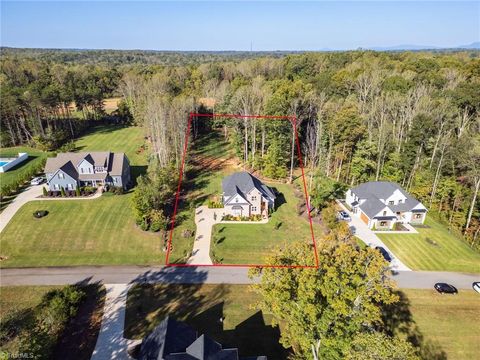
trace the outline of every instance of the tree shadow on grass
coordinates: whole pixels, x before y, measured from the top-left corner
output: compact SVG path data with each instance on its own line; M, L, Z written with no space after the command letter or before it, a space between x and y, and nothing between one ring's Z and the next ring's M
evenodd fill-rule
M436 360L447 360L447 354L441 349L440 344L438 344L426 339L419 329L414 320L410 308L410 302L407 296L402 291L395 291L396 295L399 296L399 300L396 304L382 305L382 318L384 325L384 330L391 336L398 335L402 335L417 348L418 353L423 359Z
M199 335L205 334L222 344L224 348L238 348L240 356L266 355L270 359L282 360L287 358L289 351L283 348L279 342L280 336L279 329L265 324L263 314L258 312L240 322L234 329L224 329L224 322L230 320L225 318L224 309L226 298L232 298L230 292L232 287L220 284L206 290L202 284L206 279L206 271L199 271L195 268L170 268L162 270L163 274L146 273L144 278L135 279L136 284L130 289L127 300L125 328L125 337L138 339L147 336L167 315L179 321L184 321L197 331ZM197 277L197 284L182 284L187 272ZM147 281L158 280L158 275L162 279L174 283L168 284L151 284Z

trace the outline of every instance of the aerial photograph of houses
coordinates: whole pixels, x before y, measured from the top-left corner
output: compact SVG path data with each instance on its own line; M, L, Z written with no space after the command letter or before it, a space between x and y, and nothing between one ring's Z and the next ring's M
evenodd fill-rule
M470 1L180 1L30 1L0 0L0 359L145 360L470 360L480 358L480 2Z

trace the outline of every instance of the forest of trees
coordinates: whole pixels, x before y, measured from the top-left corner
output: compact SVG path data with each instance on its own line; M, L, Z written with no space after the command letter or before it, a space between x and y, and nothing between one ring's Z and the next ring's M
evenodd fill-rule
M114 93L124 98L123 112L129 112L136 124L144 127L160 167L178 166L184 144L188 113L194 111L208 111L220 113L279 115L295 115L313 204L321 208L326 186L336 190L370 180L395 180L430 208L430 216L437 216L450 227L462 232L471 245L478 247L480 235L480 61L479 52L391 52L353 51L345 52L292 54L217 61L205 60L201 55L197 62L171 65L147 65L143 62L115 62L96 65L63 64L47 60L38 61L12 53L2 56L2 142L17 144L31 141L34 136L44 136L61 124L63 130L68 131L71 123L65 106L74 100L80 110L96 112L101 109L101 99ZM292 141L292 125L287 122L245 120L216 119L211 125L219 128L234 145L240 158L268 177L289 179L299 160ZM200 99L213 99L211 108L205 109ZM191 136L196 136L200 121L195 120Z

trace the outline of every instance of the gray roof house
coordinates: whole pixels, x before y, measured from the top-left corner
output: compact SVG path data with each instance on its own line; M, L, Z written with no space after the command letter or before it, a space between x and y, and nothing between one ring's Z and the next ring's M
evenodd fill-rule
M237 348L224 349L221 344L204 335L199 336L195 330L186 324L175 320L167 316L142 342L139 346L137 359L142 360L267 360L266 356L259 356L244 358L239 357Z
M78 186L93 186L110 185L126 189L131 182L130 167L129 161L124 153L100 152L89 152L77 153L70 152L66 153L59 153L56 157L48 158L45 167L45 172L47 179L48 186L51 191L59 191L62 187L66 190L73 190Z
M222 182L222 196L225 214L236 216L242 216L261 215L267 218L269 209L273 209L275 205L275 195L272 189L261 182L258 178L247 172L243 171L234 173L224 178Z
M361 184L347 191L345 200L347 204L352 210L352 212L371 228L380 229L392 229L395 223L401 223L422 224L425 220L427 210L425 206L405 191L396 183L385 181L373 181Z

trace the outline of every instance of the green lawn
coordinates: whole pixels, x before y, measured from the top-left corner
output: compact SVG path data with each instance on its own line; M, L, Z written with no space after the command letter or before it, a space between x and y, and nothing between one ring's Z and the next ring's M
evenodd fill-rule
M130 339L140 339L150 332L168 315L178 320L185 321L201 334L206 334L227 347L238 347L240 356L266 355L269 359L284 360L287 354L279 343L279 331L269 326L271 318L251 308L254 302L258 300L258 295L250 292L247 285L215 285L211 284L187 285L172 284L168 285L160 284L158 285L136 285L128 292L124 336ZM201 278L205 276L200 269L197 276ZM223 324L218 320L223 316Z
M9 286L0 288L0 322L3 323L8 320L11 315L24 313L18 318L23 318L23 321L17 324L18 332L22 331L30 323L27 319L31 318L33 308L40 304L42 298L48 291L61 287L57 286ZM2 351L14 353L18 352L19 346L19 340L15 335L10 338L0 339L0 348Z
M480 273L480 254L472 250L467 244L450 232L441 224L427 215L426 224L425 228L417 227L419 234L400 234L376 233L380 238L392 251L402 261L408 266L416 270L438 270ZM436 244L429 243L427 239L433 240Z
M196 207L207 204L209 199L220 194L222 178L236 170L231 163L227 167L225 163L219 164L224 159L232 159L232 149L229 143L224 141L223 137L218 132L212 132L207 135L203 135L192 144L187 153L184 180L182 184L182 191L186 194L179 202L179 208L177 212L174 231L172 241L172 248L169 261L171 263L181 263L186 261L193 248L194 237L183 237L182 234L185 230L195 231L196 227L194 220L194 212Z
M161 264L164 260L164 254L161 250L161 241L158 234L144 232L137 228L134 222L129 201L131 194L116 196L103 196L99 199L70 201L66 200L50 201L37 201L28 203L22 207L3 231L1 239L1 254L9 258L1 262L2 267L53 266L74 265L133 264ZM33 211L41 209L46 210L50 213L44 218L37 219L32 216Z
M275 248L297 241L312 242L310 226L307 219L298 215L296 209L297 203L301 200L294 195L294 190L293 185L287 184L268 184L282 194L282 197L277 198L278 207L272 214L267 224L218 224L214 226L212 237L212 245L211 250L217 259L221 260L225 264L263 264L265 261L265 257L272 254ZM323 231L318 224L314 224L314 232L317 239ZM280 222L280 228L275 228Z
M21 208L4 230L1 237L1 255L9 258L1 262L1 267L80 265L132 264L151 265L164 263L165 254L161 248L161 240L158 234L141 231L134 223L130 202L131 193L117 196L106 196L93 200L79 200L37 201L28 203ZM147 163L146 151L139 151L143 143L142 129L135 127L99 126L76 141L78 151L122 151L127 153L134 171L140 172L145 171ZM34 218L31 213L40 209L48 210L49 214L41 219Z
M461 290L458 295L441 295L432 290L410 290L401 290L407 295L410 305L410 311L413 316L414 321L427 341L433 342L433 347L446 353L447 359L464 360L477 359L480 349L480 337L478 317L480 310L480 294L470 290Z

